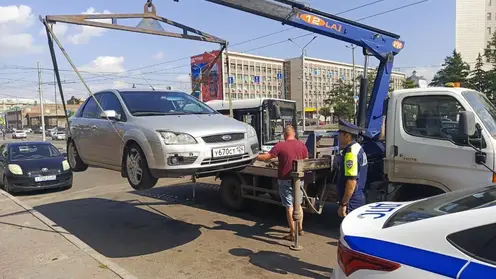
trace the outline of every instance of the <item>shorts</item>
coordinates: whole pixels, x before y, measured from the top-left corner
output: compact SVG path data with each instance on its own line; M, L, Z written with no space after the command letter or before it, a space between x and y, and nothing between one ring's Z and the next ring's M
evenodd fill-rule
M282 203L285 207L293 207L294 202L293 201L293 195L292 180L278 180L279 188L279 192ZM304 185L304 180L300 180L300 186L302 190ZM303 192L302 194L299 202L300 206L303 202Z

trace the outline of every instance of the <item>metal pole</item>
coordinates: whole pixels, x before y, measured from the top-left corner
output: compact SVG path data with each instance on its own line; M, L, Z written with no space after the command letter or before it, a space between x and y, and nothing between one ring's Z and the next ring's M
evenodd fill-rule
M41 69L39 60L37 64L38 68L38 87L40 102L40 107L41 115L40 113L41 118L42 134L42 140L45 141L46 141L45 129L44 110L44 106L43 97L41 86Z
M305 57L304 59L305 53L305 48L302 48L302 52L301 56L302 60L301 73L301 77L302 95L302 118L303 132L305 132L306 127L306 123L305 104L305 97L304 78L304 65Z
M233 114L232 99L232 95L231 93L229 80L230 74L230 68L229 57L227 48L227 44L225 48L225 49L227 69L228 83L229 84L228 87L229 109L230 117L233 118ZM223 84L222 86L223 88L224 83L223 79L223 75L222 74L221 79Z
M293 199L294 203L293 210L293 217L295 229L295 240L294 244L290 246L290 250L300 251L304 249L299 242L299 224L302 219L303 215L302 208L296 204L301 200L302 194L300 181L301 177L301 173L299 169L299 165L298 161L293 161L292 183L293 191Z
M55 70L54 73L54 89L55 103L56 119L56 126L59 127L58 113L57 96L57 90L56 85L57 87L56 81Z
M355 55L355 48L357 47L352 45L352 55L353 73L353 86L354 98L357 96L356 79L356 74ZM356 120L357 116L357 103L354 99L354 122L355 126L357 122Z

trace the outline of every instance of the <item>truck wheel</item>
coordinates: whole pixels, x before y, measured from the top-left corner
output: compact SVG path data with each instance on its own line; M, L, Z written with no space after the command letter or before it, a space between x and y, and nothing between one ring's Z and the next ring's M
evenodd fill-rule
M67 157L70 167L73 172L82 172L88 169L88 165L83 162L78 152L75 144L73 140L69 140L67 144Z
M132 188L139 191L153 188L157 184L158 178L153 177L151 174L144 154L140 147L136 144L131 144L127 149L126 155L125 166L128 181Z
M226 207L232 210L239 211L243 209L245 204L244 198L242 194L241 182L236 178L231 176L232 177L227 177L223 178L220 187L220 192L222 201Z

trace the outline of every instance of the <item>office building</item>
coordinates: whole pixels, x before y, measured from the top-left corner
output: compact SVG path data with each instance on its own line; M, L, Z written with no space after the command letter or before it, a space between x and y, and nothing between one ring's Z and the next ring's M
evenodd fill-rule
M299 57L287 60L285 70L286 76L288 84L287 88L288 94L288 99L297 101L297 109L301 114L301 108L303 104L302 97L304 92L305 113L307 117L313 118L317 114L319 109L325 105L325 100L329 98L329 93L332 89L334 85L341 81L349 84L353 84L353 78L357 79L363 75L363 66L355 65L355 77L353 74L353 65L345 63L331 61L308 57ZM392 81L391 86L395 89L401 89L404 81L406 78L406 74L399 72L393 72L391 79ZM357 93L359 90L359 81L356 81ZM302 70L304 74L303 81L301 80ZM369 68L369 71L374 71L376 68Z
M333 85L341 80L346 83L353 83L353 65L349 64L307 57L304 58L304 67L302 67L302 58L282 59L239 53L229 52L229 77L227 71L226 54L221 56L210 72L203 72L201 93L197 90L196 95L204 102L215 99L229 100L228 91L232 94L232 99L275 98L289 99L297 101L297 110L301 113L303 91L305 96L305 109L307 117L313 118L320 107L324 106L324 100L326 100ZM199 88L198 83L202 70L212 63L219 52L216 51L195 56L191 58L193 92ZM392 77L392 85L394 89L400 89L406 77L405 73L393 72ZM363 67L356 65L356 78L363 74ZM304 73L303 82L301 78L303 68ZM357 81L356 86L360 86Z
M483 55L487 42L491 39L492 35L496 30L496 0L456 0L456 50L460 52L465 62L467 62L473 68L479 53ZM486 69L491 68L489 64L485 63L484 68Z
M201 100L205 102L211 100L229 99L228 92L231 92L233 100L239 99L270 98L284 98L285 95L284 90L283 72L284 60L274 58L252 55L241 53L229 52L229 74L231 78L228 78L226 55L222 55L212 68L210 72L204 73L202 79ZM202 70L210 64L215 58L219 51L215 51L195 56L191 58L192 75L192 82L193 92L197 88ZM199 89L195 94L200 95Z

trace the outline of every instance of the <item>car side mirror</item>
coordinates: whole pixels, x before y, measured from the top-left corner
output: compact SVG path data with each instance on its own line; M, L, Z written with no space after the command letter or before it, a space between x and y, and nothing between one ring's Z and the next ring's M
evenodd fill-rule
M281 112L280 107L276 105L275 108L275 115L276 119L280 119L281 117Z
M62 156L66 158L67 158L67 153L63 152L65 153L62 153Z
M100 114L100 118L107 119L107 118L111 120L120 120L120 115L114 110L105 110Z
M461 111L459 114L459 131L460 135L466 137L470 137L474 136L476 132L476 128L475 117L474 113L470 111Z

